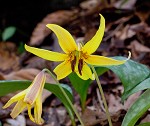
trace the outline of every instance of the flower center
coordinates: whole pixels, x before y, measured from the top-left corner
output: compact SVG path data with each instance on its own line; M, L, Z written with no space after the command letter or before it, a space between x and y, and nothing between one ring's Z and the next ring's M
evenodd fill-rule
M82 47L81 43L78 43L78 50L76 50L73 52L72 52L70 56L71 68L74 73L75 69L77 69L80 75L82 75L82 71L84 63L83 57L84 55L82 51Z

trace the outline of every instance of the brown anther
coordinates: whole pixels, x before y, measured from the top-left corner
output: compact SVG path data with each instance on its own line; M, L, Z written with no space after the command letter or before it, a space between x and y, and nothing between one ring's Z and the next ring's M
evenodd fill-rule
M80 59L78 65L79 74L82 75L82 71L81 73L83 66L83 59Z
M74 73L76 62L76 57L74 57L74 58L71 62L71 68Z

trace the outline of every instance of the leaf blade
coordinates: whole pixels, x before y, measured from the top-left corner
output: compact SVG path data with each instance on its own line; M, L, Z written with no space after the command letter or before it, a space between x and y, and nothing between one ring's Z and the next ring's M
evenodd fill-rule
M123 121L122 126L134 126L137 121L150 107L150 102L146 102L149 101L150 101L150 96L149 98L150 94L150 89L149 89L145 91L133 104L130 108L125 116Z
M11 27L7 27L2 33L2 40L5 41L12 37L14 34L16 30L16 27L10 26Z

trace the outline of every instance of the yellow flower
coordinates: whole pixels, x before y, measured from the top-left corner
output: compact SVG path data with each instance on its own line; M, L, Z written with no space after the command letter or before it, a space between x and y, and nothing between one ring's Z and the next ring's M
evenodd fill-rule
M66 77L68 75L72 72L75 72L78 76L84 80L90 79L94 79L94 77L90 68L88 65L88 64L101 66L114 65L118 65L122 64L126 62L126 60L121 60L123 61L113 59L111 58L103 57L105 56L92 55L90 54L94 53L99 46L102 40L103 34L104 36L105 25L105 21L104 17L100 14L101 19L100 20L100 24L99 28L94 37L83 46L82 47L81 43L76 44L76 43L71 35L68 31L61 27L55 24L47 24L46 26L53 31L56 35L60 46L64 52L65 53L60 53L32 47L25 45L25 49L30 52L44 59L52 61L63 61L62 63L57 66L54 70L54 72L57 76L58 81L59 80ZM129 57L128 60L130 57L129 55Z
M42 109L42 93L44 86L46 78L46 76L44 72L45 71L41 71L35 78L31 85L26 89L23 91L19 93L13 97L7 102L3 108L4 109L8 107L15 102L17 102L10 115L11 115L12 118L16 118L27 106L29 118L34 122L38 124L42 124L44 122L42 118L41 119ZM31 113L31 108L34 107L34 118Z

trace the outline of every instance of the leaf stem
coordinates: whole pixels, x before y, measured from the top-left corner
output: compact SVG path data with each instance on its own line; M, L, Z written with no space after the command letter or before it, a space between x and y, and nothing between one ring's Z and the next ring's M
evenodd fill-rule
M106 114L109 124L109 126L112 126L111 118L110 115L106 101L102 87L99 79L95 69L94 66L91 66L91 67L93 71L98 85L100 93L101 93L102 98L106 112Z
M66 98L69 104L76 115L81 124L81 126L84 126L84 124L79 115L71 101L66 93L62 87L59 82L51 71L46 68L42 70L48 72L53 79L54 79L57 84L60 84L58 85L60 89Z

